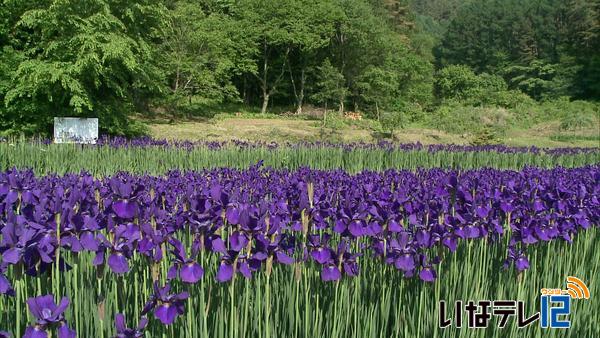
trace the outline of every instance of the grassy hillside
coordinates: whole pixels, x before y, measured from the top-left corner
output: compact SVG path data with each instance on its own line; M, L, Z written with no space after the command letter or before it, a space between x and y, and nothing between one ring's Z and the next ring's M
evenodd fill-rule
M240 116L232 115L219 115L213 118L173 118L162 116L143 120L149 125L151 136L156 138L202 140L228 140L233 139L279 141L311 141L320 140L333 142L376 141L384 136L373 122L365 121L347 121L333 126L323 126L323 122L319 120L271 116L266 117L258 115L245 114ZM565 147L600 147L600 131L597 126L570 132L561 131L557 121L536 124L529 128L522 129L517 127L508 128L502 136L498 137L497 141L512 146ZM416 125L409 125L393 134L398 143L420 142L424 144L450 143L459 144L470 144L476 135L466 133L462 134L455 134Z

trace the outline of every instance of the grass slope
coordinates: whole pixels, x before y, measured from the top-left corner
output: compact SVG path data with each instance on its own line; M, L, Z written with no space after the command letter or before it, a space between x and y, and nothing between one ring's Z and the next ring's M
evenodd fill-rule
M358 141L371 142L378 140L379 133L371 128L368 121L345 124L335 128L322 127L322 121L291 118L279 118L275 117L261 118L235 117L236 116L207 119L183 119L155 118L151 120L145 120L149 127L152 136L156 138L200 140L228 140L235 139L273 141L281 142L314 141L318 140L334 142L354 142ZM515 146L560 147L600 147L600 130L593 129L567 133L560 132L557 123L543 123L528 129L515 129L507 130L506 135L499 140L506 145ZM405 143L418 142L425 144L469 144L473 136L454 134L418 126L409 126L403 129L398 130L395 134L397 141Z

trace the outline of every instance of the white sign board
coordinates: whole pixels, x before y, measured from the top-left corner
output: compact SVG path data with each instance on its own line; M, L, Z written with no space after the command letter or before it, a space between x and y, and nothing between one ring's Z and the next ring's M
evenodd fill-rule
M95 144L98 139L98 118L83 118L61 117L54 117L54 143L70 143L91 144Z

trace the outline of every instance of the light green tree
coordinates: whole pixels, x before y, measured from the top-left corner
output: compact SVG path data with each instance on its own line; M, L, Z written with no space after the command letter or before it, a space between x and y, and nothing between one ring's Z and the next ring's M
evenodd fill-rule
M174 2L168 12L168 21L162 36L161 53L162 64L172 93L176 98L184 96L191 100L192 96L197 96L203 99L219 103L225 100L239 100L239 93L232 82L232 78L245 72L256 72L252 41L245 35L244 31L235 18L222 12L219 8L214 8L212 12L205 10L195 1L184 0Z
M59 1L44 1L35 5L24 5L18 8L21 12L11 13L13 18L11 38L13 47L21 57L4 98L4 105L17 114L11 116L12 128L17 132L20 125L36 124L39 130L49 131L53 116L66 115L88 117L92 116L99 117L101 129L114 134L126 134L132 132L127 115L150 93L160 90L160 73L154 62L155 50L150 42L163 24L164 8L159 0L129 1L99 0L63 0ZM26 113L18 112L22 107Z
M361 96L366 103L374 105L377 120L381 123L381 110L388 110L398 91L398 76L391 69L383 67L369 66L359 78L357 82L357 87Z
M325 104L327 111L327 106L332 103L337 103L338 107L338 111L340 115L344 113L344 103L348 93L348 89L345 85L345 80L343 74L335 67L331 63L327 58L318 69L317 91L312 98L319 103ZM326 114L323 119L326 120Z

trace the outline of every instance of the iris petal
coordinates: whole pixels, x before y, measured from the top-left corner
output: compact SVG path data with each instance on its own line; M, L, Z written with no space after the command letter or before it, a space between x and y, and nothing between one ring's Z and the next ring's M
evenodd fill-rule
M112 208L115 213L118 217L126 219L130 219L134 217L136 215L137 207L137 203L134 201L125 200L122 200L115 202L112 204Z
M112 271L119 274L126 273L129 271L129 266L127 258L122 254L120 253L114 253L110 255L108 260L108 264Z
M187 283L196 283L203 277L204 271L198 263L194 262L192 263L188 263L183 265L180 272L181 280Z
M231 280L231 279L233 275L233 266L223 263L221 263L217 273L217 277L216 277L219 282L225 282Z

